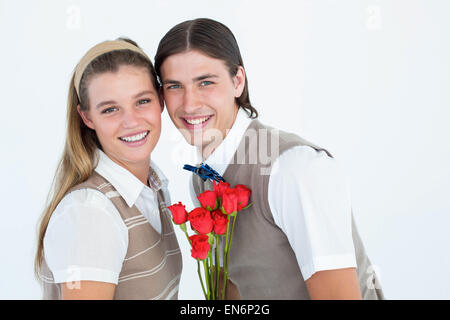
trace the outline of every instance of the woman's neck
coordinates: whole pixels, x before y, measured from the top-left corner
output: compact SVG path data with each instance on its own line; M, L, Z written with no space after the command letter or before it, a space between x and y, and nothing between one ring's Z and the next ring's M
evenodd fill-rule
M148 178L150 169L150 157L146 160L141 162L135 163L126 162L115 158L108 155L109 158L117 164L129 171L131 173L144 184L144 185L149 186Z
M149 186L148 178L149 174L150 160L147 165L146 163L146 166L137 166L134 168L127 168L127 170L128 170L140 180L144 185Z

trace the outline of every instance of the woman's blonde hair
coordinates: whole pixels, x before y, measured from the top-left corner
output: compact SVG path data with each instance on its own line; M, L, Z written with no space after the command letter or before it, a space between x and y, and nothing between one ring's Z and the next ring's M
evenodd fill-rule
M147 68L155 89L159 87L153 65L150 60L137 52L130 50L115 50L103 54L94 59L86 68L82 75L79 87L80 95L78 96L75 86L75 72L72 77L69 88L67 110L67 124L65 144L62 156L58 164L46 202L45 208L38 222L38 232L37 247L34 265L35 275L40 281L40 269L43 257L43 240L51 217L54 211L60 202L70 189L79 184L85 181L89 178L97 164L96 153L97 148L103 150L95 131L86 126L82 120L77 110L79 104L82 111L89 111L88 90L89 81L94 75L106 72L117 72L120 66L127 65ZM119 40L125 41L138 47L134 41L120 37Z

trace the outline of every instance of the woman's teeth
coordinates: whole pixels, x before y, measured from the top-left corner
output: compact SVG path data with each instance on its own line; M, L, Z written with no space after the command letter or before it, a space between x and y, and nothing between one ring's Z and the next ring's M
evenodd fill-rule
M210 116L205 116L207 117L195 119L189 120L190 119L185 119L187 123L194 125L196 125L200 124L204 122L210 118Z
M141 140L145 138L149 132L150 131L147 131L140 134L134 135L136 136L124 137L119 137L119 139L120 139L127 142L133 142Z

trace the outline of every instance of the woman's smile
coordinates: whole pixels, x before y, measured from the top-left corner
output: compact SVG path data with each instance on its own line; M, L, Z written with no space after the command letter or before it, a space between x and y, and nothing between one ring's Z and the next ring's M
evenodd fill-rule
M137 142L143 140L148 135L150 131L146 130L147 131L143 131L125 136L119 137L120 140L126 142Z

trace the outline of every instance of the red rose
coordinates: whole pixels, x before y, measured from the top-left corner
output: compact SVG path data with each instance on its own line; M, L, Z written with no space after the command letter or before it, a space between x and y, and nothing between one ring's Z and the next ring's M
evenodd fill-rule
M234 188L228 188L223 191L222 202L222 206L225 211L227 214L231 214L236 211L237 211L237 201L238 199L236 191Z
M213 229L213 220L209 211L201 207L198 207L191 211L188 216L188 220L190 221L191 225L191 227L199 233L201 234L205 234L210 233Z
M202 193L197 197L201 204L203 208L208 209L208 205L210 209L208 210L214 210L216 205L217 196L215 191L212 191L208 190Z
M174 204L168 207L172 214L174 223L177 224L182 224L186 222L188 217L188 214L186 210L185 211L185 207L180 201L178 204Z
M245 185L236 185L235 188L237 196L237 210L240 211L246 206L247 206L251 192L251 189L247 188Z
M217 197L222 197L223 195L223 191L229 188L230 188L230 184L225 182L219 181L219 183L216 183L216 181L213 181L213 191L215 191L217 195Z
M192 245L191 254L193 258L202 260L207 258L210 249L209 238L207 235L194 235L189 237L190 240Z
M214 226L214 232L218 235L222 235L226 233L227 225L229 220L228 215L223 214L220 210L216 210L211 214L213 214Z

